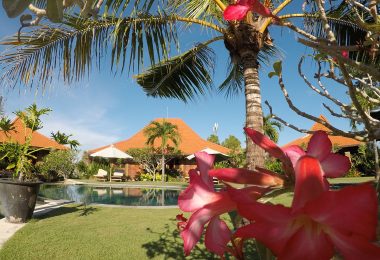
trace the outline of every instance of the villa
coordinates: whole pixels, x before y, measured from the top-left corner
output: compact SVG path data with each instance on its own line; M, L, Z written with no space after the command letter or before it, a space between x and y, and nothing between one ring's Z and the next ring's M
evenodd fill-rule
M36 161L40 160L49 153L52 149L63 150L67 150L68 148L60 144L54 140L42 134L35 130L32 134L31 145L29 145L33 148L45 148L33 154L37 157ZM21 144L25 144L25 137L30 135L31 129L25 126L25 125L19 117L16 117L12 122L15 128L15 129L6 133L4 131L0 131L0 143L4 143L10 141L15 142Z
M178 148L181 152L181 156L175 158L169 162L167 166L171 169L177 170L186 176L188 171L196 167L195 160L189 160L185 157L207 148L222 154L229 154L229 149L220 145L204 140L181 119L177 118L157 118L152 121L165 121L177 126L181 139ZM131 138L112 144L121 151L126 151L132 148L142 148L147 147L146 140L147 139L144 133L144 129L150 125L148 124L134 135ZM134 162L128 162L125 166L125 174L133 179L141 170L140 166ZM108 145L90 150L87 152L90 155L109 146ZM159 139L154 143L154 147L159 147L161 143ZM173 143L169 142L169 145L173 147Z
M364 143L354 139L341 136L329 136L329 138L337 152L341 154L349 155L357 152L359 146ZM287 147L293 145L297 145L302 147L306 147L310 140L311 136L312 135L308 134L304 136L290 142L283 146L283 147ZM320 130L325 131L330 131L328 128L323 125L319 123L315 123L310 129L312 131L316 131ZM327 122L329 121L322 115L320 115L319 118Z

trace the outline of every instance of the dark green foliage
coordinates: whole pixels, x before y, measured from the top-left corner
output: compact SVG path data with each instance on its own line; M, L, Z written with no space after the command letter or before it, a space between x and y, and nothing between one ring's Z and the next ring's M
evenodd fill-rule
M103 169L108 171L108 170L110 167L108 162L104 161L100 162L94 161L90 163L86 163L85 161L81 160L76 165L76 169L78 173L79 177L78 175L79 178L88 179L97 173L99 169Z
M243 148L241 148L241 143L239 139L232 135L230 135L222 142L222 146L223 146L232 150L233 151L239 151Z
M348 177L369 176L374 176L376 175L375 168L375 163L373 145L371 144L364 144L360 145L356 154L352 154L351 159L351 167L350 172L345 176Z
M283 169L281 161L280 161L277 159L272 159L270 158L265 161L265 168L271 171L278 173L283 173Z
M57 150L51 152L46 156L44 157L42 161L39 165L38 169L43 176L48 180L53 180L58 178L56 177L62 177L66 179L67 178L71 177L74 171L75 167L75 158L76 156L74 152L70 150Z
M213 134L211 134L207 139L207 141L217 144L220 144L219 137L217 135Z

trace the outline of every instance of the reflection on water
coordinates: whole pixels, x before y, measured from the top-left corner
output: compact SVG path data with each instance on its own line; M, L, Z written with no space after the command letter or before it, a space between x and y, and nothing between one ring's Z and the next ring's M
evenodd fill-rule
M50 199L61 199L70 200L81 203L96 203L118 205L145 206L160 206L177 205L177 200L181 190L175 190L156 188L137 188L97 187L85 185L57 185L43 184L40 188L39 196Z

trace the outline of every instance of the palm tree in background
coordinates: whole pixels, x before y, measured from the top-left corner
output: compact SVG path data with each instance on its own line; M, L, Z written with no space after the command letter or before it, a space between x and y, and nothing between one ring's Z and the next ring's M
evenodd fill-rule
M108 66L101 66L101 60L111 48L110 68L114 73L128 71L141 73L136 76L137 83L150 95L160 97L177 98L186 102L214 88L212 77L214 71L216 54L212 49L217 42L223 42L231 58L226 78L216 89L228 96L244 93L245 99L246 126L263 132L263 119L261 103L261 91L258 71L260 62L267 62L276 52L268 31L268 26L272 24L272 18L259 16L250 12L243 21L225 22L222 17L223 12L228 4L228 0L165 0L162 6L154 0L118 1L105 1L102 15L96 19L81 17L70 10L60 24L49 23L49 26L33 27L29 32L5 40L1 43L16 46L0 58L1 69L4 72L0 82L14 87L18 84L32 86L38 82L39 86L46 87L53 77L62 77L65 83L69 84L88 75L93 65L100 70ZM180 41L179 32L191 32L195 25L207 32L207 39L184 51L179 48ZM264 152L247 139L247 158L248 168L264 165ZM292 1L284 0L274 8L274 1L266 0L263 5L272 9L275 16ZM283 15L283 18L304 17L305 14ZM45 1L35 0L31 2L40 7L44 7ZM191 33L195 40L199 39L198 33ZM178 55L172 57L173 49L177 49ZM343 20L345 25L349 24L347 20ZM338 17L333 21L340 21Z
M69 139L73 136L70 134L70 135L63 133L62 133L59 131L55 132L57 133L52 132L51 135L52 138L58 143L64 145L69 145L71 150L72 149L77 150L78 146L80 146L80 144L77 140L71 139Z
M278 142L279 138L279 130L280 132L283 128L282 124L277 121L273 120L272 119L271 115L268 115L263 117L263 124L264 134L270 138L270 139L276 143Z
M178 131L178 127L170 122L162 121L163 122L152 121L150 125L145 129L144 128L144 133L147 138L146 144L151 145L153 148L156 139L160 139L161 143L160 145L161 155L162 178L162 182L165 182L165 154L167 153L168 143L170 140L174 145L177 149L180 141L180 135Z

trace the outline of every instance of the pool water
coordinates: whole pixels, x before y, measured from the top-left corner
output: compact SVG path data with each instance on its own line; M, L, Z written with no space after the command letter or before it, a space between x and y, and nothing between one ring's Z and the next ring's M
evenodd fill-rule
M80 203L92 203L116 205L141 206L170 206L177 205L178 196L182 190L165 189L161 188L138 188L116 187L98 187L86 185L60 185L44 184L40 186L39 196L48 199L60 200L61 199L74 201Z

